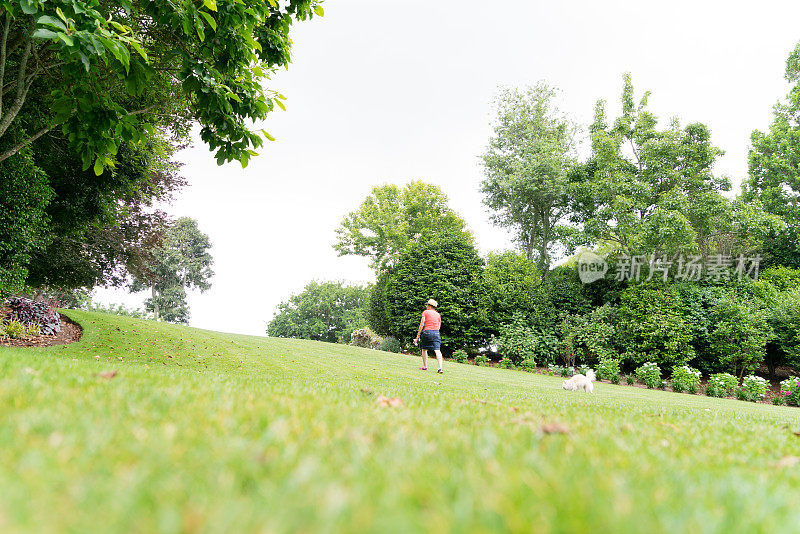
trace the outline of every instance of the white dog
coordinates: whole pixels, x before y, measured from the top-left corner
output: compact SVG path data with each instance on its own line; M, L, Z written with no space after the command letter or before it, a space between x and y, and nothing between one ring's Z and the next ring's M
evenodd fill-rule
M596 377L593 370L589 370L585 376L581 374L576 374L569 379L564 381L562 386L564 390L573 391L583 390L589 393L593 393L593 386L592 382L596 381Z

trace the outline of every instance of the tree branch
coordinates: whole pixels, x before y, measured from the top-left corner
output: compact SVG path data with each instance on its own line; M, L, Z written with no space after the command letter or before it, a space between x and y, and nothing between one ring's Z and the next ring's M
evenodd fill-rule
M20 62L17 77L17 93L13 103L7 114L0 119L0 136L3 136L13 120L19 112L25 100L30 83L26 80L27 72L27 65L33 44L32 39L29 34L27 40ZM32 20L31 22L31 30L32 28Z
M0 162L14 155L18 152L24 147L31 143L40 137L53 129L56 125L52 125L41 129L34 134L28 138L18 143L4 152L0 154Z
M137 115L145 113L156 107L160 105L162 103L156 103L141 109L128 113L128 115Z
M2 118L3 92L3 87L6 63L7 59L7 40L11 22L11 17L9 13L4 14L5 23L3 29L2 40L0 43L0 118Z

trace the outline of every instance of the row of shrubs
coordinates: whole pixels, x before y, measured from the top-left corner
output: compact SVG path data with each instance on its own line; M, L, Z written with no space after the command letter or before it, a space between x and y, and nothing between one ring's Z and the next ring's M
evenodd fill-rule
M674 392L697 394L701 388L702 372L687 365L674 366L669 382L663 379L661 370L655 362L647 362L636 368L632 374L622 375L620 368L621 359L615 358L604 358L599 363L595 372L598 379L607 380L614 384L619 384L624 378L627 385L634 385L638 381L649 388L656 389L664 389L669 385ZM728 373L714 373L709 378L704 391L707 396L718 397L735 397L741 400L756 402L765 399L769 384L767 380L755 375L748 375L743 378L740 386L738 378ZM781 405L800 406L800 377L791 377L780 383L780 393L773 398L773 404ZM550 364L546 369L545 373L552 376L570 377L577 373L585 374L591 369L585 365L575 367ZM506 358L500 361L500 368L517 369L532 372L537 369L531 360L522 361L525 365L516 365L510 359ZM468 354L460 349L453 354L453 359L459 363L468 363ZM478 355L475 359L475 365L488 365L488 358L484 355Z
M565 267L552 272L547 282L543 283L541 298L525 307L521 306L503 318L493 343L501 355L520 367L525 360L533 360L541 367L559 361L573 367L578 362L596 366L604 358L617 356L628 371L650 360L664 367L691 365L706 374L729 372L739 376L753 372L765 363L773 377L777 366L789 366L800 370L800 270L777 267L767 270L759 280L732 280L706 284L646 282L626 285L604 281L582 286L572 271Z

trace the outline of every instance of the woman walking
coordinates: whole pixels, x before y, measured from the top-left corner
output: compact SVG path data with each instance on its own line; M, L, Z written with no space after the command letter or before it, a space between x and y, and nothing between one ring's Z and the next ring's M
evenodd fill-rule
M415 344L419 343L422 350L423 366L419 369L427 371L428 350L433 350L436 356L438 363L438 373L443 373L442 365L443 361L441 350L441 339L439 330L441 326L441 316L436 310L438 304L434 299L429 299L426 306L426 310L422 312L422 317L417 335L415 340Z

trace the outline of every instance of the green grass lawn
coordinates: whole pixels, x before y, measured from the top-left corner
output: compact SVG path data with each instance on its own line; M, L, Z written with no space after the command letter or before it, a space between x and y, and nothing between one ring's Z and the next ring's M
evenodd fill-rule
M229 335L102 314L69 311L85 330L80 343L44 349L0 349L0 532L423 532L793 532L800 529L800 465L779 465L781 458L800 455L800 410L602 384L591 394L561 391L561 379L513 371L447 363L445 375L419 371L420 358L314 342ZM404 408L380 407L376 395L403 398ZM542 428L557 422L569 432L547 434ZM108 379L96 375L115 370L118 376Z

